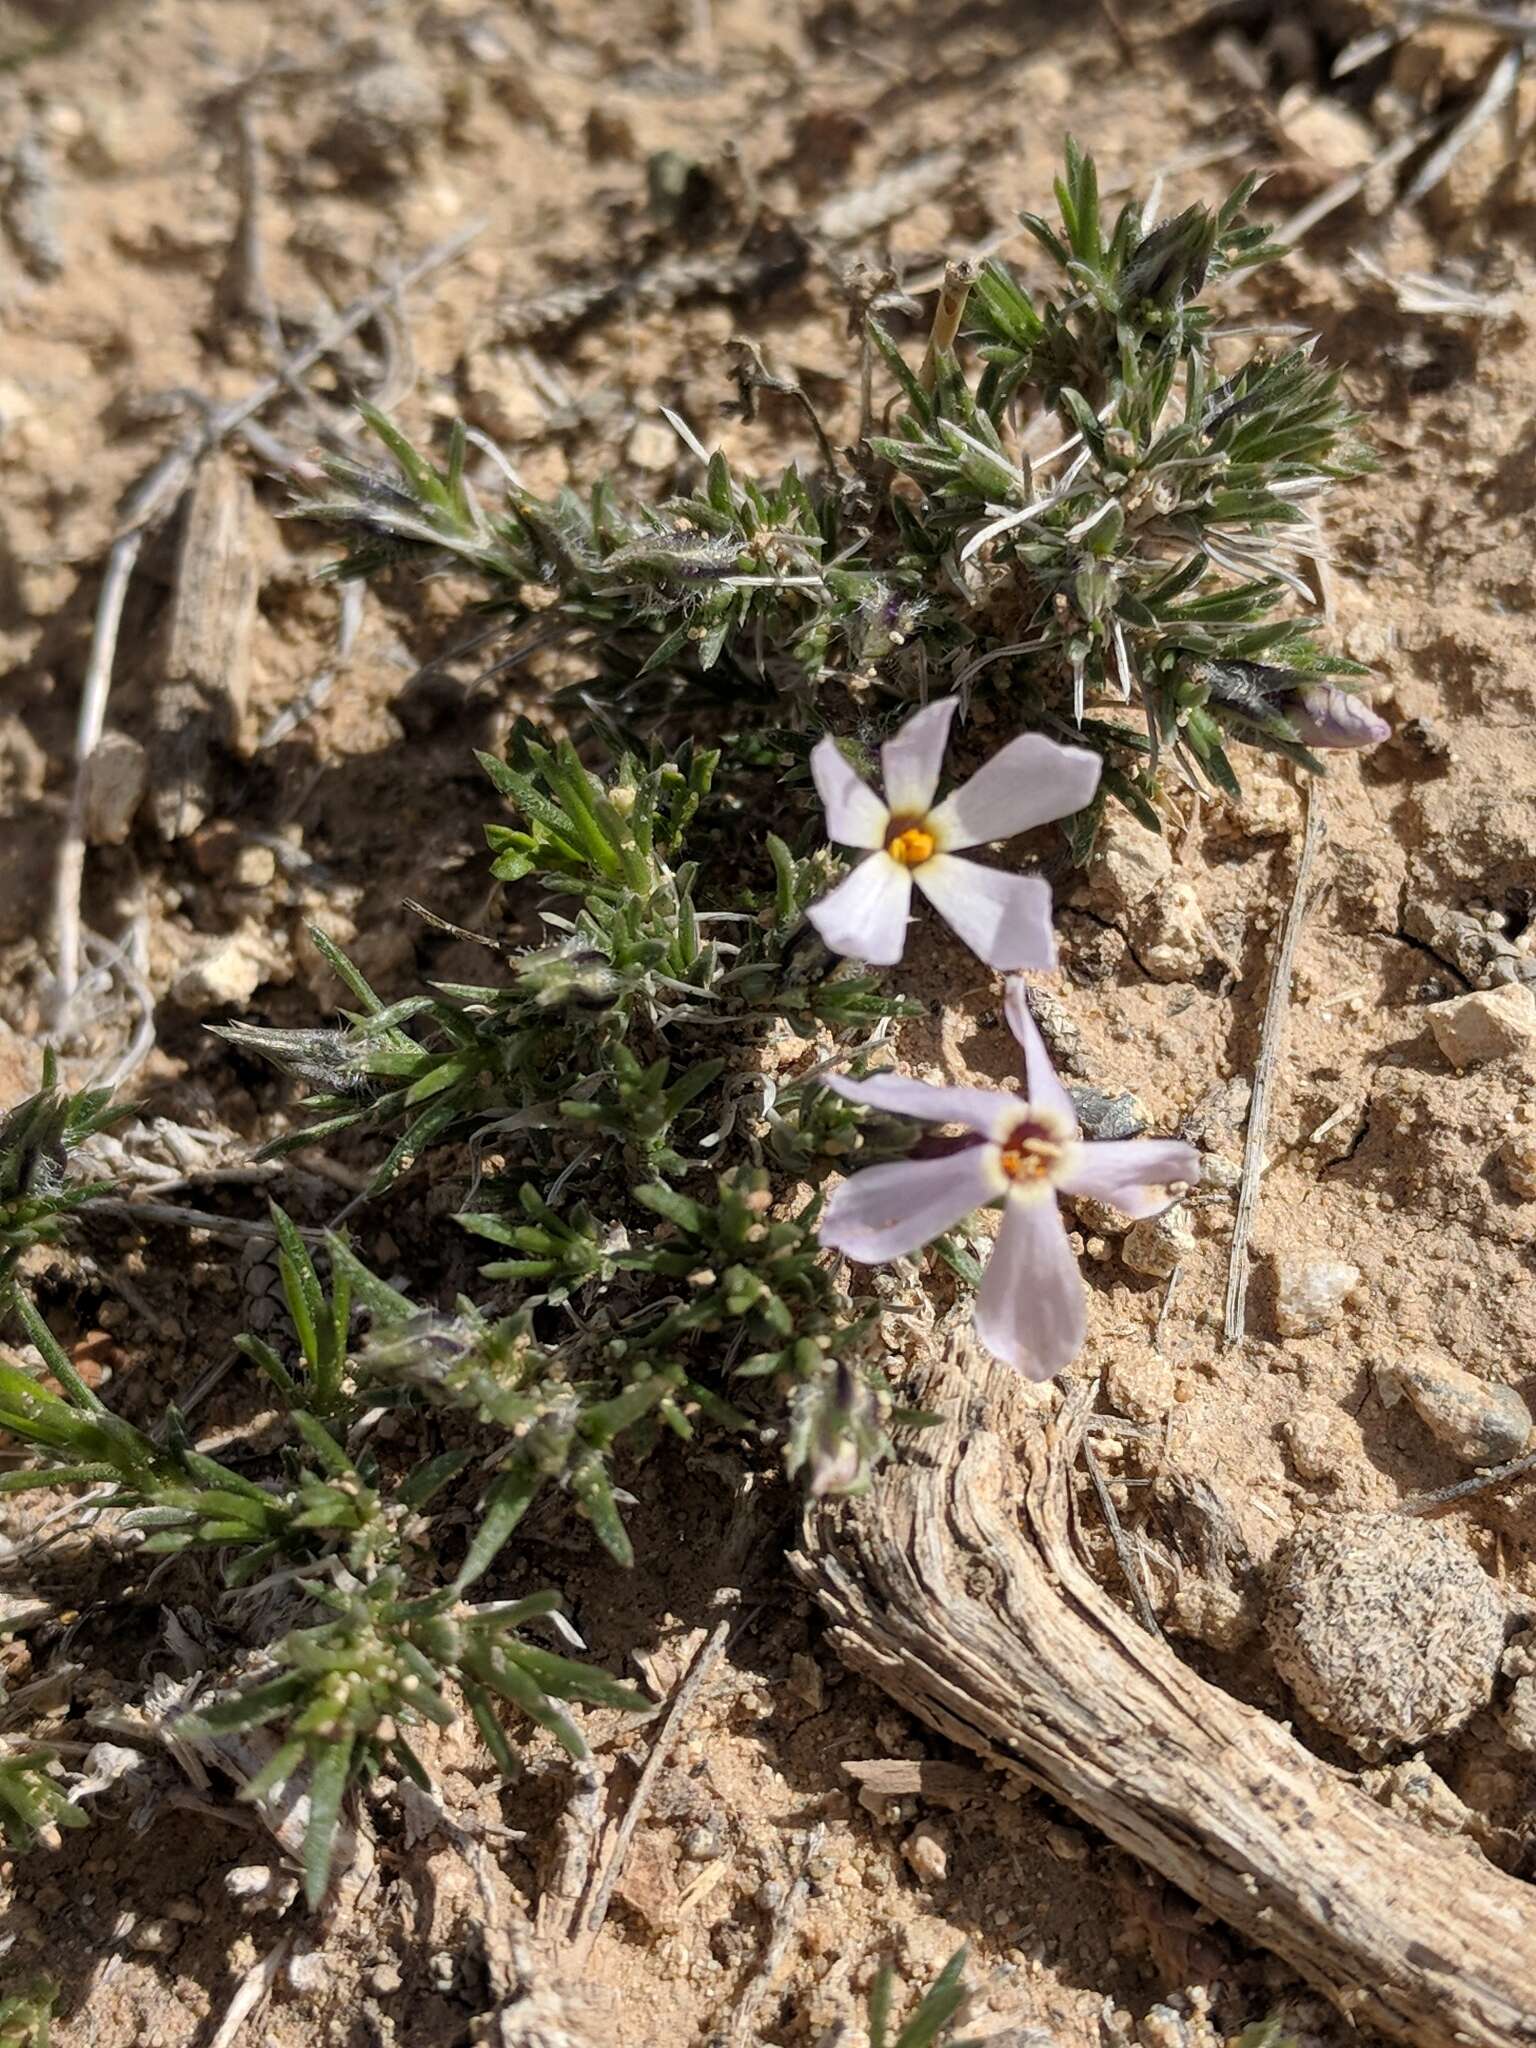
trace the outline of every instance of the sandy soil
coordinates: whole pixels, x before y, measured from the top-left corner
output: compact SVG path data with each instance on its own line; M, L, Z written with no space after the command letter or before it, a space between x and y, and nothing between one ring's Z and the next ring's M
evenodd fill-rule
M91 616L123 494L198 415L267 374L271 314L293 347L393 268L480 217L479 237L309 389L327 410L365 378L420 430L464 410L542 487L614 468L649 490L674 458L653 427L665 402L746 455L781 448L787 422L717 423L727 337L748 330L795 370L845 433L854 410L840 269L884 251L913 280L1042 203L1066 127L1094 149L1112 192L1168 166L1165 205L1216 195L1250 164L1277 168L1268 203L1283 218L1414 114L1466 97L1488 48L1446 33L1323 92L1329 57L1366 10L1269 11L1119 6L1134 64L1093 7L665 4L414 5L404 0L154 0L81 10L72 34L0 72L0 160L11 165L0 309L0 1103L22 1094L35 1067L51 941L46 913ZM1186 1125L1227 1168L1193 1205L1177 1283L1126 1266L1120 1237L1082 1217L1104 1410L1127 1425L1099 1443L1161 1616L1198 1668L1285 1718L1298 1717L1258 1630L1268 1561L1298 1525L1450 1485L1470 1470L1397 1388L1415 1360L1536 1397L1534 1049L1455 1069L1431 1032L1427 1007L1524 968L1536 895L1536 671L1528 646L1536 383L1529 157L1495 123L1425 206L1393 211L1387 172L1231 305L1318 331L1365 417L1381 469L1337 500L1331 591L1341 645L1369 665L1397 737L1314 790L1325 828L1271 1127L1246 1340L1220 1343L1235 1171L1274 938L1293 886L1304 807L1288 776L1254 769L1244 810L1191 815L1147 898L1134 902L1132 827L1063 896L1064 980L1082 1079L1139 1095L1156 1129ZM814 1828L813 1894L759 2020L762 2041L800 2048L850 2016L881 1952L916 1990L968 1941L980 2031L1000 2041L1183 2043L1281 2013L1299 2036L1336 2037L1322 2004L1046 1803L959 1779L950 1800L863 1807L842 1763L945 1753L819 1647L818 1624L776 1563L794 1511L771 1481L732 1572L729 1479L681 1488L664 1461L648 1471L633 1528L643 1567L622 1588L553 1510L532 1525L530 1553L616 1668L638 1651L666 1687L737 1585L740 1623L652 1804L614 1913L572 1987L574 2028L615 2048L712 2041L753 1971ZM475 745L492 745L540 677L478 687L470 656L402 685L460 638L461 587L383 585L325 704L272 746L260 736L335 653L339 599L313 583L325 536L287 523L267 456L236 442L230 460L258 481L249 546L259 574L249 687L233 746L216 750L207 822L168 842L147 817L88 857L86 924L132 942L155 1003L156 1047L134 1081L153 1111L220 1133L234 1162L281 1122L283 1090L202 1030L230 1008L171 994L218 940L244 933L255 969L245 1014L315 1022L337 995L302 926L318 917L388 994L455 967L454 944L404 916L407 895L472 924L485 906ZM239 2037L271 2045L463 2042L485 2008L481 1901L461 1844L416 1829L409 1802L379 1791L375 1880L328 1928L234 1907L225 1874L261 1851L230 1810L186 1810L170 1775L143 1812L122 1801L55 1854L0 1865L6 1979L45 1969L61 1981L61 2048L206 2043L244 1975L285 1941L273 1999ZM120 1235L98 1221L48 1268L45 1299L62 1336L93 1341L127 1413L154 1417L245 1324L243 1280L229 1245L202 1234ZM451 1734L430 1757L461 1817L487 1832L501 1905L537 1903L567 1774L537 1748L524 1781L502 1787L473 1739ZM1529 1876L1533 1771L1500 1697L1460 1735L1425 1752L1489 1855ZM73 1660L75 1702L110 1701L166 1659L156 1590L144 1585L9 1648L13 1682ZM147 545L130 593L108 723L165 765L153 718L179 545L175 521ZM912 1068L998 1079L1012 1048L990 993L935 940L943 1014L901 1041ZM1536 1601L1531 1492L1487 1490L1439 1518L1519 1615ZM357 1219L365 1256L457 1276L430 1188ZM936 151L955 152L927 194L869 233L827 234L827 204ZM1350 261L1360 247L1391 274L1442 272L1495 302L1485 314L1412 312ZM1325 1328L1283 1333L1288 1267L1328 1259L1358 1270ZM670 231L646 208L647 163L668 150L698 167ZM112 997L70 1067L110 1067L132 1032L131 1003ZM260 191L245 202L232 88L267 67L251 106ZM0 55L44 42L58 10L0 5ZM623 1802L646 1731L598 1744L606 1799ZM324 1218L339 1192L301 1171L292 1199ZM1360 1760L1303 1718L1302 1731L1347 1770ZM302 449L303 410L263 415ZM220 1209L254 1217L261 1192L233 1189ZM944 1874L912 1839L920 1822L938 1839Z

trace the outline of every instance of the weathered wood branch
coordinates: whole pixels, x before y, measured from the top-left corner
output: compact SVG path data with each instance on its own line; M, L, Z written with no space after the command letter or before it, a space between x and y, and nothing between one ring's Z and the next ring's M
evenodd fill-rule
M206 459L191 489L179 552L166 651L154 702L152 815L164 839L189 837L214 811L213 758L215 746L233 746L246 708L259 582L254 542L258 510L251 481L229 456L217 452Z
M1277 1953L1360 2024L1425 2048L1507 2048L1536 2040L1536 1889L1496 1870L1468 1844L1431 1837L1396 1818L1301 1746L1281 1725L1202 1679L1109 1599L1074 1554L1069 1479L1089 1399L1080 1389L1049 1412L1036 1393L978 1355L965 1336L923 1395L949 1415L862 1500L812 1504L795 1568L830 1617L838 1652L922 1720L995 1764L1022 1774L1257 1944ZM1021 1464L1001 1437L1020 1434Z

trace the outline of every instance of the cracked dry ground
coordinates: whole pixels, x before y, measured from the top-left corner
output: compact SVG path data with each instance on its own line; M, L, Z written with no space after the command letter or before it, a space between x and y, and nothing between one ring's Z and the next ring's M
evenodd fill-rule
M414 430L461 410L505 442L536 489L610 468L657 488L656 406L714 421L730 333L759 334L847 434L854 404L834 265L813 258L756 310L701 301L609 307L572 332L524 341L513 309L541 290L630 260L651 151L677 149L795 217L932 149L960 149L954 173L878 236L914 276L1042 201L1066 125L1094 148L1111 189L1252 130L1255 109L1203 31L1121 2L1139 62L1120 63L1094 10L931 8L714 6L707 50L691 10L651 7L221 4L100 11L71 45L0 78L4 139L36 130L52 170L62 269L6 277L0 378L5 678L0 705L0 1066L10 1100L28 1081L50 869L91 610L119 496L177 428L174 390L232 396L265 371L261 329L228 319L221 287L238 224L228 148L207 103L276 49L293 61L264 112L266 285L294 323L478 212L491 223L464 259L409 302ZM1408 316L1340 266L1367 223L1347 210L1242 301L1319 332L1365 414L1382 468L1337 502L1332 587L1340 643L1374 670L1399 736L1316 791L1326 823L1274 1109L1245 1342L1220 1344L1232 1187L1270 960L1300 847L1301 799L1286 775L1251 769L1244 807L1191 812L1164 849L1127 827L1062 899L1062 998L1081 1080L1139 1096L1156 1128L1187 1127L1219 1165L1189 1215L1175 1290L1097 1218L1081 1218L1103 1409L1126 1426L1097 1440L1123 1516L1144 1536L1153 1604L1194 1665L1282 1718L1296 1714L1258 1632L1266 1564L1296 1527L1452 1484L1467 1470L1403 1389L1448 1361L1529 1398L1536 1390L1536 1093L1530 1048L1456 1070L1426 1010L1523 962L1536 882L1536 688L1530 641L1535 380L1528 200L1501 213L1473 188L1373 240L1391 271L1502 263L1510 310L1486 324ZM882 1948L916 1989L968 1940L980 2032L1180 2048L1210 1991L1222 2032L1280 2010L1299 2035L1339 2039L1339 2025L1276 1964L1235 1944L1061 1812L956 1770L925 1798L859 1801L844 1760L943 1758L943 1748L838 1667L774 1559L791 1507L770 1485L737 1634L650 1805L615 1912L582 1971L575 2035L624 2047L709 2040L762 1951L809 1828L823 1827L812 1896L760 2021L764 2041L807 2045L852 2011ZM169 990L216 937L249 935L253 1015L315 1022L337 993L301 931L318 914L389 994L459 965L452 946L399 912L406 895L473 924L485 908L477 832L487 807L469 751L504 731L513 690L401 692L402 680L450 639L460 588L386 588L328 705L273 752L226 762L212 834L169 848L147 830L92 855L89 915L108 929L143 907L160 1043L142 1078L153 1109L259 1141L283 1116L281 1091L219 1048ZM261 1849L228 1814L179 1808L169 1774L150 1815L118 1808L51 1857L0 1866L8 1969L62 1981L61 2048L200 2043L284 1927L233 1902L225 1876ZM336 1925L295 1931L276 1994L242 2040L448 2048L483 2007L479 1894L461 1852L381 1792L377 1880ZM246 1309L228 1249L206 1238L119 1239L101 1222L51 1266L51 1304L67 1337L95 1331L126 1410L152 1417L239 1329ZM532 1526L540 1570L568 1593L595 1656L620 1668L637 1651L665 1690L713 1615L732 1491L658 1463L643 1476L633 1532L643 1565L621 1588L553 1511ZM1533 1761L1517 1721L1490 1708L1384 1793L1527 1870ZM281 493L262 483L248 742L331 654L335 601L311 586L323 537L272 521ZM566 1773L537 1745L522 1783L500 1786L472 1733L452 1730L429 1757L457 1808L491 1827L503 1903L536 1901ZM933 958L943 1006L900 1041L915 1072L998 1080L1013 1054L993 999L955 949ZM37 1669L73 1657L77 1701L121 1697L165 1650L152 1598L115 1613L95 1636L33 1636ZM1482 1494L1440 1520L1515 1615L1536 1600L1530 1493ZM174 550L150 548L131 597L112 724L144 735ZM384 1265L440 1225L427 1193L357 1219L360 1249ZM374 151L352 81L390 65L409 165ZM1335 1262L1322 1329L1285 1335L1280 1294L1320 1262ZM600 1766L622 1801L646 1742L597 1722ZM1172 174L1165 204L1216 195L1248 158ZM732 453L774 453L792 422L717 425ZM236 860L268 834L313 862ZM897 1276L892 1340L925 1297ZM124 1306L114 1272L149 1300L160 1334ZM1117 1585L1113 1553L1087 1514L1102 1578ZM1300 1723L1345 1769L1359 1760Z

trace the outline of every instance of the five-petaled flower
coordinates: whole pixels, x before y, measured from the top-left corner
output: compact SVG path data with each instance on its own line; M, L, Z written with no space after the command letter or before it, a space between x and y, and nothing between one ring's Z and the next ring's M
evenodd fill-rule
M877 966L895 964L902 956L914 882L966 944L988 965L1001 970L1054 967L1056 959L1049 886L1043 879L1008 874L956 857L962 850L1012 836L1082 809L1096 792L1102 763L1097 754L1031 733L1012 740L939 805L933 802L956 699L935 702L908 719L882 749L884 801L861 780L830 737L819 742L812 754L812 770L833 840L868 852L849 876L807 912L829 948Z
M914 1252L981 1205L1003 1199L1003 1218L977 1297L973 1316L977 1335L991 1354L1035 1381L1053 1378L1078 1354L1086 1332L1085 1291L1056 1201L1057 1192L1095 1198L1136 1219L1156 1215L1173 1200L1176 1185L1198 1180L1198 1155L1186 1142L1155 1140L1083 1141L1072 1101L1051 1064L1019 979L1011 978L1005 995L1007 1019L1024 1052L1026 1095L966 1087L940 1087L888 1073L860 1082L828 1075L827 1086L861 1104L938 1123L963 1125L971 1140L928 1160L918 1157L865 1169L840 1184L827 1205L820 1227L821 1242L862 1263L876 1263Z

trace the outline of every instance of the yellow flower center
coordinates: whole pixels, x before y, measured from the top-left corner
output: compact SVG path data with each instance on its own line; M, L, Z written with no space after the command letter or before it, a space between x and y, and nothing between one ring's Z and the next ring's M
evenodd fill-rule
M1005 1176L1017 1183L1030 1184L1048 1180L1061 1159L1063 1147L1056 1133L1043 1124L1027 1119L1016 1126L1002 1144L1000 1160Z
M935 852L935 840L933 834L920 824L902 825L898 822L889 833L886 842L886 851L900 864L907 867L915 867L929 860Z

